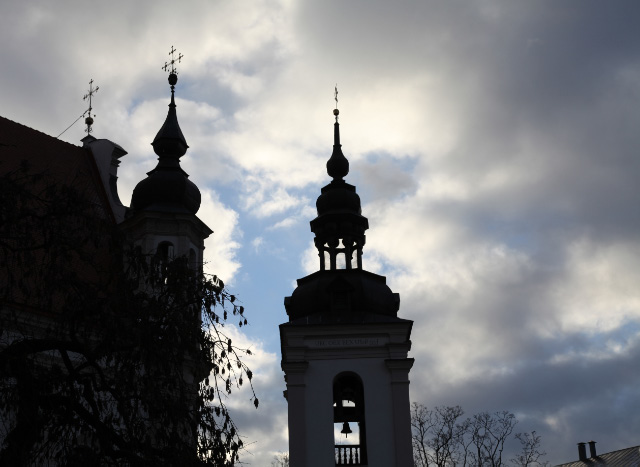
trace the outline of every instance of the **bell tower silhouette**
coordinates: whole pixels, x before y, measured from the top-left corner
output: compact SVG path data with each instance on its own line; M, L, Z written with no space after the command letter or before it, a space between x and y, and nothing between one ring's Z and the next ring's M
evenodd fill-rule
M131 201L131 211L122 226L124 230L135 244L140 246L143 253L154 253L157 261L162 262L177 257L184 256L188 258L190 266L195 272L202 272L204 241L213 231L196 216L201 203L201 194L197 186L190 180L188 174L180 167L180 158L185 155L189 147L178 123L175 99L175 87L178 81L178 73L174 65L182 59L182 54L174 58L175 49L172 47L170 54L173 58L162 68L170 73L168 79L171 91L169 108L165 121L151 144L158 157L157 166L142 180L134 188Z
M360 199L354 187L343 180L349 171L349 164L341 149L338 118L339 112L336 107L335 115L333 152L327 164L327 173L334 179L322 189L316 203L318 216L310 223L319 257L319 271L298 280L297 287L290 297L284 299L289 322L280 325L282 363L287 389L290 463L294 467L325 467L329 465L357 465L373 467L413 467L410 420L409 372L415 360L406 357L411 346L410 336L413 321L397 318L400 299L386 284L386 277L363 270L362 257L369 221L362 215Z

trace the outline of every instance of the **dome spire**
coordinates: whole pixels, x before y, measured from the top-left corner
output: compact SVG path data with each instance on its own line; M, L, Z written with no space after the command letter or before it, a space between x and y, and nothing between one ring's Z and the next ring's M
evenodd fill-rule
M338 118L339 114L338 105L338 92L336 84L334 95L336 106L333 112L335 117L334 130L334 142L332 154L326 165L328 175L332 177L335 181L340 180L346 176L349 172L349 162L343 154L341 149L339 127Z
M179 159L187 152L188 146L178 123L174 93L178 79L175 64L180 62L183 57L182 53L175 57L176 49L172 46L170 53L171 59L161 68L170 73L168 79L171 89L171 97L168 113L164 123L151 144L158 157L158 165L151 171L147 173L148 177L140 182L134 190L132 198L131 207L136 209L184 211L195 214L198 210L201 200L201 195L195 184L188 179L188 175L180 166Z
M182 53L174 57L176 51L173 45L169 54L172 59L161 68L170 73L168 79L171 90L171 97L168 114L164 123L154 139L152 143L155 152L159 157L159 164L164 165L176 166L178 159L186 153L188 146L178 123L174 93L175 95L175 86L178 80L178 73L175 67L175 63L180 63L183 57Z
M399 296L391 291L385 282L385 278L365 270L363 266L363 251L366 241L366 232L369 227L368 219L362 215L361 201L355 187L342 179L349 173L349 164L341 150L339 130L338 90L336 85L334 96L336 104L333 114L335 118L333 152L327 164L327 172L333 179L321 189L321 193L316 202L317 216L310 223L319 259L319 270L308 276L298 280L298 286L291 297L284 298L290 324L317 324L368 322L387 322L396 319L399 306ZM387 317L377 317L372 315L383 315Z
M340 141L337 102L338 91L336 86L335 93L336 107L333 112L336 120L334 124L334 139L333 152L327 164L327 172L333 179L329 184L322 188L321 193L316 202L318 216L311 223L311 229L315 236L314 242L319 253L321 270L334 270L338 268L338 257L343 258L344 269L362 269L362 250L365 243L365 232L368 228L368 221L361 213L361 202L354 186L347 183L342 179L349 173L349 162L342 153ZM327 266L325 255L329 257L329 263ZM351 264L355 253L355 264Z

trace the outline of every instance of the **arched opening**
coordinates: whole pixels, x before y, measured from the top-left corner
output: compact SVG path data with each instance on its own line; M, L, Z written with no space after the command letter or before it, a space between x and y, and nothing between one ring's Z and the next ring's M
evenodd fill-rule
M156 250L156 257L162 262L166 262L171 260L174 256L174 246L171 242L167 241L162 241L158 246Z
M174 245L168 241L164 241L159 243L155 255L154 262L164 282L166 283L166 279L167 265L174 257Z
M355 372L344 372L339 374L334 378L333 390L335 458L336 465L367 465L364 395L362 380Z

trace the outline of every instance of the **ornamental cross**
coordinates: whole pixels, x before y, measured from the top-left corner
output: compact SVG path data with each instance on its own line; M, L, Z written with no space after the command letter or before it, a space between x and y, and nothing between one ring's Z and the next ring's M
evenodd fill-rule
M177 51L176 50L172 45L170 53L168 54L171 56L171 60L169 62L165 62L165 65L161 68L165 71L169 71L172 74L177 74L177 72L175 68L175 63L180 63L182 58L185 57L181 53L176 57L174 57L174 55Z
M91 114L92 108L92 96L100 89L97 85L94 90L93 85L94 82L92 78L89 83L89 89L88 93L83 96L83 100L89 100L89 109L84 113L88 114L85 120L87 127L85 130L89 135L92 131L92 125L94 121Z
M83 96L83 100L89 100L89 111L93 110L92 109L92 97L99 89L98 85L94 90L93 85L94 82L92 78L89 83L90 87L88 93Z

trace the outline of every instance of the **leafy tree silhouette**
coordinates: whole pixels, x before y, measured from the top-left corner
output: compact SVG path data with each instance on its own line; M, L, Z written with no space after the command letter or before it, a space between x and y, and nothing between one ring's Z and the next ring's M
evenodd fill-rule
M231 466L238 462L243 443L225 402L234 389L249 384L256 409L259 404L252 385L252 372L242 360L251 350L236 347L225 331L224 324L233 321L242 326L247 324L243 308L217 277L204 275L184 257L168 259L129 246L91 185L81 177L62 184L46 172L34 173L27 162L0 175L0 421L0 465L43 465L52 460L61 465L208 465Z

